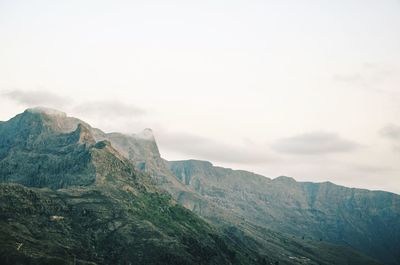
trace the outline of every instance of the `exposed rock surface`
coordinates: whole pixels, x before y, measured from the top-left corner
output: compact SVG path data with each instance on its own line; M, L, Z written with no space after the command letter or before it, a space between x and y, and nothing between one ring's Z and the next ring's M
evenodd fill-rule
M297 182L291 178L282 176L272 180L256 174L244 171L215 167L209 162L193 160L169 162L169 166L179 180L204 198L215 203L222 208L228 209L250 222L259 226L294 235L298 237L303 237L330 242L353 247L388 264L400 264L400 196L389 192L375 191L348 188L336 185L329 182L321 183L307 183ZM203 215L208 213L195 208L193 210ZM229 220L229 216L220 218ZM215 218L215 216L205 216L209 218Z
M381 233L388 231L382 225L391 225L394 232L387 240L397 239L398 227L397 196L383 192L382 198L372 197L366 201L356 190L352 196L342 187L323 188L323 183L318 189L311 184L300 184L289 178L268 179L262 176L246 172L213 167L211 163L199 161L169 162L162 159L151 131L147 129L136 135L103 132L78 119L70 117L61 112L45 109L30 109L6 122L0 122L0 183L0 257L0 264L217 264L314 264L380 264L375 261L347 247L347 245L358 247L357 242L365 240L358 234L368 233L366 240L375 240L376 230L369 230L371 225L375 224ZM354 214L343 215L337 207L347 212L356 207L369 218L373 213L379 222L358 226ZM354 235L357 241L343 241L343 234L332 236L345 226L343 233ZM176 202L208 219L211 223L207 222L180 206ZM395 245L385 253L395 252L399 244ZM330 199L344 196L342 201ZM352 220L352 226L347 225L347 220ZM329 241L345 245L333 245Z
M89 163L90 157L88 146L95 142L85 125L81 124L70 131L64 134L65 128L69 124L59 123L58 114L55 118L56 122L50 121L49 116L44 114L28 110L7 122L0 125L0 179L3 181L20 183L25 185L37 187L43 187L60 188L73 185L87 185L92 184L95 180L95 168Z

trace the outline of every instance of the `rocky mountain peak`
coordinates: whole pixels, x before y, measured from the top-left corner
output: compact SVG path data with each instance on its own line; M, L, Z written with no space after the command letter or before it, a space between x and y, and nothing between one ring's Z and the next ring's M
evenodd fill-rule
M35 120L40 122L46 129L61 133L67 133L72 132L76 130L78 126L78 124L82 124L88 128L88 129L92 130L91 126L83 121L79 119L69 116L64 112L57 110L49 108L43 107L37 107L33 108L26 109L22 114L16 116L15 118L21 115L23 119L31 121Z

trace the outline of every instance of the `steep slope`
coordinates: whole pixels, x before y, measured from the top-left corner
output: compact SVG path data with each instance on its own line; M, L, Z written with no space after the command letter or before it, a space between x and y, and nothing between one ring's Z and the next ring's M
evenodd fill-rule
M0 189L0 260L2 264L150 264L263 264L266 260L250 249L233 241L188 210L176 204L167 193L159 191L149 176L136 171L133 164L112 147L111 143L107 141L95 142L90 130L81 125L71 132L61 132L51 121L53 113L32 111L28 111L0 125L2 158L2 171ZM39 166L32 174L34 165ZM15 137L8 137L12 131ZM78 156L75 151L83 156Z
M170 162L169 166L179 180L206 199L214 202L223 208L227 208L246 219L246 221L255 225L294 235L298 237L331 242L346 246L351 246L388 264L400 264L400 196L392 193L371 191L347 188L328 183L301 183L287 177L280 177L272 180L249 172L216 167L205 161L188 160ZM202 215L208 213L192 209ZM230 217L219 216L219 218L225 219ZM212 219L216 216L205 216Z
M7 122L0 125L0 181L16 182L29 186L59 188L72 185L89 185L95 181L95 170L88 162L90 155L88 151L87 146L95 142L88 130L84 125L77 126L73 131L66 133L62 133L62 129L55 127L58 123L51 122L48 116L29 111L26 111ZM60 119L59 114L54 114L55 119Z
M208 189L202 191L201 186L191 187L191 173L187 174L188 180L180 182L167 167L167 162L161 158L154 138L148 129L139 135L107 134L75 118L71 118L60 112L46 109L30 109L8 121L0 123L0 191L0 263L5 264L95 264L273 264L379 264L373 260L348 248L275 232L243 217L242 212L234 210L230 203L216 198L222 194L220 190L212 190L213 196L206 195ZM174 198L187 208L194 210L215 223L218 227L210 224L177 204ZM210 180L215 172L210 171ZM173 198L167 193L159 188L170 192ZM259 182L264 177L258 176Z
M166 165L166 161L160 157L160 153L151 129L145 129L144 131L138 134L134 134L128 135L120 133L103 133L102 137L110 141L115 148L119 152L128 159L135 164L136 168L141 171L149 174L153 179L157 185L159 187L167 191L176 197L180 194L188 191L185 185L179 182Z
M307 258L311 262L334 264L365 264L372 261L367 258L348 249L325 243L320 243L319 239L306 241L302 240L302 235L297 235L297 240L291 236L287 236L264 229L264 227L271 228L271 226L261 226L252 219L255 215L265 223L264 217L258 210L253 208L254 215L250 217L235 209L236 205L232 204L229 199L222 201L217 195L221 195L216 185L206 191L202 190L200 184L196 179L192 182L190 173L185 176L177 175L180 182L189 188L182 189L178 184L171 185L172 181L164 183L160 180L159 176L167 176L171 179L172 172L166 167L169 163L161 158L157 145L151 131L147 129L144 135L126 135L118 133L108 134L108 138L117 149L128 158L137 163L143 163L145 167L138 167L154 176L153 179L157 179L157 185L169 191L179 203L229 231L234 227L240 235L241 241L248 236L255 246L251 249L255 249L264 256L270 257L272 253L279 253L281 257L271 256L282 261L286 258L292 262L297 257ZM266 178L260 175L252 174L251 182L241 175L250 173L243 171L232 171L231 178L234 178L232 192L237 195L236 191L241 188L253 194L254 188L265 182ZM213 180L223 182L224 171L219 174L214 171L209 171L208 177ZM201 168L213 168L209 162L204 162L206 166ZM243 202L241 208L249 209ZM338 257L344 258L339 262ZM349 253L347 256L342 253ZM211 195L207 193L216 193ZM285 232L291 231L281 230Z
M48 175L52 172L60 171L60 167L75 168L75 171L69 171L70 175L53 177L57 183L52 184L55 189L73 184L90 184L90 180L84 178L90 177L94 181L92 169L88 168L80 175L76 173L81 170L80 166L87 158L87 152L85 153L84 146L79 144L86 142L90 144L106 140L110 142L119 153L130 160L138 170L149 173L157 184L171 193L185 191L186 189L165 166L165 161L161 158L151 130L147 129L138 134L126 135L118 133L106 133L76 118L67 116L64 112L40 107L29 109L6 122L0 123L0 178L9 181L17 181L20 174L26 176L30 174L33 180L37 182L34 187L48 186L52 179L51 175L45 181L40 173L44 172ZM67 179L71 182L73 177L82 183L64 183L61 179ZM25 160L23 164L13 165L13 161L20 161ZM77 162L79 164L70 164Z
M239 249L207 224L187 210L171 203L169 198L156 193L147 193L143 192L135 194L129 191L113 190L94 188L70 189L58 191L45 190L7 184L0 184L0 193L1 224L0 233L1 243L0 264L73 264L74 259L79 264L89 263L94 264L230 264L258 264L257 256L244 246Z

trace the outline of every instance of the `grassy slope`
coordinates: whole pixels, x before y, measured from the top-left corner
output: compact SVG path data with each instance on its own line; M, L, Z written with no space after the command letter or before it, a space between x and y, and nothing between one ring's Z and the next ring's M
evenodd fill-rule
M168 196L164 194L143 192L135 194L129 191L91 187L71 190L54 191L46 189L29 188L15 184L0 184L0 239L1 245L0 264L72 264L74 258L81 263L114 264L183 264L257 264L252 251L242 246L238 250L232 242L195 215L180 206L172 204ZM61 216L63 220L52 220L52 216ZM24 244L18 249L20 243Z

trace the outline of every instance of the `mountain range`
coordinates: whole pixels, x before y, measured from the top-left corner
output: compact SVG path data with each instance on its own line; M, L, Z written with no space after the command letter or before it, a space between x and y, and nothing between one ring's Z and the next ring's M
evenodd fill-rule
M210 162L197 160L167 161L161 157L156 141L150 128L138 134L106 133L62 112L44 108L28 109L8 121L0 122L0 264L361 264L400 264L400 196L392 193L342 187L329 182L321 183L296 182L293 178L283 176L273 179L249 172L213 166Z

